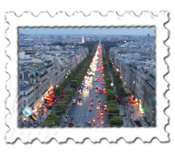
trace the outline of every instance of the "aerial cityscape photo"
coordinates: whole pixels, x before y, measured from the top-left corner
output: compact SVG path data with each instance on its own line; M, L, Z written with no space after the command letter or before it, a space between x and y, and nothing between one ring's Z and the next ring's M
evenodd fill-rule
M95 128L106 127L123 127L134 128L141 127L143 128L156 127L156 101L155 82L156 76L155 31L155 27L135 27L126 28L128 27L95 28L91 27L87 28L47 28L42 27L36 28L29 28L18 27L18 47L19 63L18 73L19 77L18 104L18 128L43 128L47 127L51 128L74 127Z

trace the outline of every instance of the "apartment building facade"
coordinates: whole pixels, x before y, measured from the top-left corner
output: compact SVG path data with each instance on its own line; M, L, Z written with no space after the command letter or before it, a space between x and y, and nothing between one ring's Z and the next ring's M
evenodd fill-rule
M20 80L19 81L19 85L18 100L18 112L19 110L18 116L19 114L18 121L20 126L22 121L23 123L23 110L26 106L31 107L33 106L35 101L34 98L34 90L33 85L28 82L30 81Z
M156 124L156 118L155 120L156 114L156 99L155 94L156 96L155 91L155 74L156 73L148 71L150 72L147 74L149 74L148 79L145 79L144 88L144 92L143 107L145 109L145 113L148 119L148 120L151 124L151 126L155 126Z

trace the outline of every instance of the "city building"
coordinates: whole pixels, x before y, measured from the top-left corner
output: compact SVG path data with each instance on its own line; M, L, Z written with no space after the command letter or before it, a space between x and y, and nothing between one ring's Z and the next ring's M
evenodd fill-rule
M149 73L148 79L145 79L144 87L144 91L143 108L146 110L144 111L146 116L147 121L152 125L150 126L155 126L156 124L156 118L155 120L156 114L156 106L155 89L155 69L154 67L152 68L147 69L148 75Z
M33 85L28 82L30 81L20 80L19 81L19 91L18 95L19 93L18 100L18 107L19 115L18 119L19 123L20 126L23 121L23 110L26 106L31 107L33 107L35 101L34 98L34 90Z

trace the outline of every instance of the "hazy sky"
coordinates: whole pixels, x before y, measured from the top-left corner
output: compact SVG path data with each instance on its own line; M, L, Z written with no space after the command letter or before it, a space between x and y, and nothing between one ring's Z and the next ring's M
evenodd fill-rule
M52 28L19 28L19 32L25 34L86 34L93 34L98 35L102 34L109 35L145 35L149 34L151 35L155 35L155 27L150 28L146 27L147 28Z

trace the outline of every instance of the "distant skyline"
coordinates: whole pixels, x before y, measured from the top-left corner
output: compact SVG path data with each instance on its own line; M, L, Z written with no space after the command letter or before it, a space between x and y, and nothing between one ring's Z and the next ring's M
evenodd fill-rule
M66 34L79 35L77 34L92 35L146 35L148 34L156 36L155 35L155 27L150 27L152 28L147 27L141 28L142 27L136 28L102 28L94 28L90 27L92 28L19 28L19 33L28 34L55 34L59 35Z

